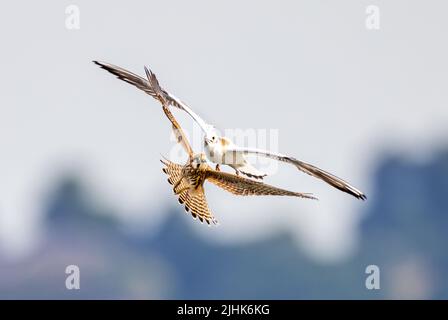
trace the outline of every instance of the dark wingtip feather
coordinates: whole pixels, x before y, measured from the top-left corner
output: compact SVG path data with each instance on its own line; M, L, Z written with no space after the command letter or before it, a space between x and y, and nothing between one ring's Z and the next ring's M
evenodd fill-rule
M147 66L144 66L144 69L148 79L149 81L153 73L152 72Z
M161 154L160 155L163 159L160 160L163 164L168 165L168 164L170 161L170 160L166 158L166 157Z
M362 193L358 193L352 192L345 190L341 190L351 195L360 200L364 201L368 198L367 197L366 195Z
M337 189L338 189L341 191L351 195L358 199L365 201L367 198L367 196L366 195L362 193L356 192L347 188L338 186L339 185L328 183L331 185Z
M106 64L96 60L92 60L93 63L97 65L101 68L107 70L108 68L108 66Z

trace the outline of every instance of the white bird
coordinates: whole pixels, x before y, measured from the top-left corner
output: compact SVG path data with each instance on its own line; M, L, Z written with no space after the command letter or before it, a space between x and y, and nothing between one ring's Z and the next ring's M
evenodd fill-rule
M261 179L266 175L251 165L246 159L245 155L255 155L265 157L294 165L299 170L312 176L322 180L334 187L359 199L366 200L365 194L342 179L335 176L317 167L289 156L264 150L250 148L240 147L234 144L229 138L221 136L218 131L214 126L207 123L199 116L186 104L172 94L161 88L155 75L151 70L145 67L146 79L120 67L108 63L93 61L97 65L116 76L122 80L137 87L158 100L164 105L170 105L185 111L200 127L204 133L204 145L207 158L212 162L216 164L216 169L219 170L219 165L222 164L228 165L235 169L236 173L240 173L253 178Z
M214 217L208 206L205 194L205 182L207 181L235 195L242 196L290 196L318 200L311 193L294 192L279 188L257 181L225 172L213 170L207 163L206 156L204 153L195 154L180 125L165 104L162 104L163 111L171 123L177 142L181 144L189 159L185 165L178 164L165 159L160 161L166 166L161 170L168 175L168 182L173 185L173 190L175 194L179 196L178 202L185 205L185 210L191 213L194 219L199 218L200 221L209 224L217 224L217 220Z

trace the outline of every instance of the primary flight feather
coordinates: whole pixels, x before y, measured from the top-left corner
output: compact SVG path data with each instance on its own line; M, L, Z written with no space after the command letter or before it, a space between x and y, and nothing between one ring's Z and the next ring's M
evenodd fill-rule
M204 133L204 138L205 152L207 157L211 162L216 163L216 169L219 169L220 164L228 165L235 169L236 173L241 173L253 178L262 179L266 174L260 171L248 162L245 155L255 155L265 157L294 165L297 169L314 177L322 180L334 187L359 199L365 200L367 195L342 179L315 166L292 157L264 150L250 148L240 147L234 144L229 138L220 136L215 127L207 123L200 117L186 104L172 94L160 87L159 83L154 73L146 67L145 68L147 79L141 77L127 70L109 63L94 61L94 63L126 82L133 85L161 102L164 106L173 106L184 111L191 116L196 123L200 126Z

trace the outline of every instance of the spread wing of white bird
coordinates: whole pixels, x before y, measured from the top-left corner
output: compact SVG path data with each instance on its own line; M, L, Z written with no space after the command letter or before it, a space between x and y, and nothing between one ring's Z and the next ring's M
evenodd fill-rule
M145 66L144 68L151 87L157 92L161 92L164 94L164 98L168 104L176 107L186 112L200 127L204 132L204 133L208 133L213 127L213 126L207 123L198 115L186 104L172 94L163 89L159 84L158 80L154 73L150 69Z
M166 100L167 104L173 106L186 112L200 127L206 134L213 129L213 126L207 123L198 115L185 103L170 93L159 86L159 83L154 73L150 69L145 66L145 70L148 80L125 69L109 63L97 61L92 61L99 66L114 75L119 79L124 81L138 88L154 98L162 102L161 99L161 95L157 93L156 89L152 86L151 82L156 83L160 90L163 94L163 98Z
M284 155L264 150L256 149L244 148L236 146L231 146L225 150L226 152L233 153L239 153L247 155L256 155L265 157L269 158L294 165L299 170L312 176L324 181L330 185L359 199L365 200L367 198L365 194L351 185L349 183L338 177L317 167L289 156Z

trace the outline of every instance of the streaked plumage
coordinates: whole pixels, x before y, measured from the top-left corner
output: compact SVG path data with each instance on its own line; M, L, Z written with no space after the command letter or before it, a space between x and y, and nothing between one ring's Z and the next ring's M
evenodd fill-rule
M304 193L294 192L271 186L262 182L256 181L229 173L214 170L205 163L205 154L195 155L202 160L197 167L192 164L191 160L184 166L177 164L165 159L160 161L165 165L162 171L168 175L168 182L173 185L173 192L179 196L179 202L185 205L186 211L191 213L194 219L198 218L201 222L205 222L209 224L216 224L217 222L210 210L207 203L204 190L204 182L208 181L221 188L235 195L244 196L259 196L263 195L280 196L291 196L310 199L317 199L309 193Z
M240 147L234 144L230 139L220 136L213 126L207 123L195 113L187 105L170 93L160 87L156 77L149 69L145 67L145 71L148 79L145 79L129 71L114 65L102 62L94 61L97 65L115 75L120 79L137 87L161 102L164 106L173 106L187 112L199 125L205 133L204 139L206 155L211 162L228 165L235 169L237 173L241 172L247 176L258 179L261 179L267 175L261 172L249 163L244 156L249 155L255 155L265 157L293 165L299 170L324 181L334 187L359 199L366 200L365 194L344 180L317 167L292 157L264 150L255 149Z
M205 154L194 154L192 149L180 125L167 107L164 104L162 107L165 114L172 124L172 127L177 139L189 156L187 163L183 166L172 162L166 159L160 161L165 165L162 171L168 175L168 182L173 185L173 192L179 196L179 202L185 205L186 211L191 213L194 219L198 218L202 222L209 224L216 224L217 222L209 208L205 197L204 184L206 180L227 191L235 195L245 196L256 195L292 196L311 199L318 199L311 195L313 194L293 192L272 186L233 174L214 170L207 164Z
M217 220L213 216L208 206L205 196L203 186L200 186L195 192L191 192L188 180L182 179L183 175L183 166L172 162L168 160L160 160L165 166L162 171L168 175L168 181L172 186L181 181L175 188L173 186L173 191L178 194L178 200L180 204L184 204L186 211L191 213L191 214L194 219L198 218L201 222L205 222L208 224L217 224Z

